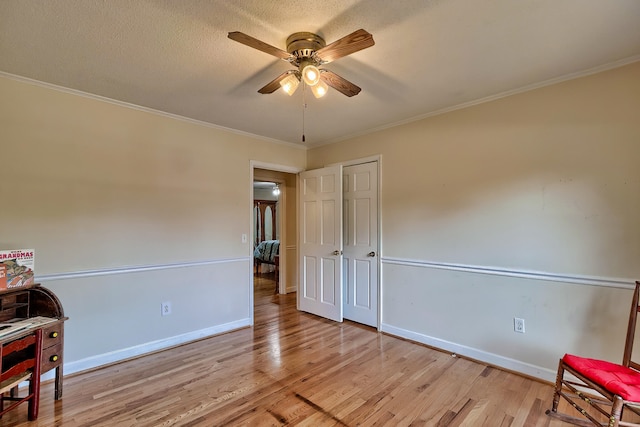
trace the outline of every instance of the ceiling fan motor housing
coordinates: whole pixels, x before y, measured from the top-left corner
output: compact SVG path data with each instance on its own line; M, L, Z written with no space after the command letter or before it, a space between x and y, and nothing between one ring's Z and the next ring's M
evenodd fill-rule
M316 34L308 32L298 32L291 35L287 38L287 51L299 60L306 58L312 58L313 54L320 49L326 46L324 39ZM317 61L313 61L316 63L317 66Z

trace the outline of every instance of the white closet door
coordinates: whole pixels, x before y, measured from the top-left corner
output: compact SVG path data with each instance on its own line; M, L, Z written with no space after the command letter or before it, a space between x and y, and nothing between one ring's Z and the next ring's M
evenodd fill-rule
M345 290L344 295L344 318L374 327L378 326L378 225L378 189L377 162L368 163L345 167L343 172L344 228L344 235L343 242L344 252L343 261Z
M342 244L342 166L335 166L300 173L300 195L299 199L300 225L300 254L299 265L300 277L298 295L298 309L339 322L343 321Z

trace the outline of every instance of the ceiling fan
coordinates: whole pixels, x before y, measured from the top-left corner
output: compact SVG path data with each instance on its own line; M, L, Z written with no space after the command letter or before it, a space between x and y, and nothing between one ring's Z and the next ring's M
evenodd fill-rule
M282 59L293 65L297 69L286 71L257 91L262 94L271 94L281 87L290 95L294 93L301 81L308 85L316 98L324 96L330 86L349 97L356 95L360 92L361 88L329 70L320 67L335 60L374 45L373 35L362 29L360 29L328 45L321 36L308 32L296 32L287 38L287 52L241 32L229 32L228 37L235 41Z

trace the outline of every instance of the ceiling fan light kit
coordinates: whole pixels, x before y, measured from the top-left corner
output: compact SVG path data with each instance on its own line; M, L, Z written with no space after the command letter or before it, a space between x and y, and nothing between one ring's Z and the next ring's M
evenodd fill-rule
M374 45L373 36L365 30L360 29L328 45L327 46L323 38L316 34L308 32L299 32L291 34L287 39L287 51L275 47L241 32L228 32L228 37L233 40L282 59L293 65L296 69L285 72L257 91L262 94L272 93L281 87L287 94L291 95L296 91L301 79L309 87L316 98L324 96L330 86L349 97L355 96L361 91L359 87L336 74L320 67L330 62Z

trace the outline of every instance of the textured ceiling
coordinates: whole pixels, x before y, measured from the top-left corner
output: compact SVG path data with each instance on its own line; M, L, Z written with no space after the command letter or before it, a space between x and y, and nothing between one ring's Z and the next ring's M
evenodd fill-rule
M350 99L331 88L326 97L318 100L307 94L305 120L306 146L342 140L341 139L550 81L640 59L640 0L367 0L280 1L161 0L1 0L0 5L0 71L285 142L301 143L303 101L301 89L290 97L280 91L269 95L257 94L257 90L290 67L288 63L228 39L227 32L241 31L284 50L288 35L300 31L314 31L330 43L362 27L373 34L376 45L326 65L331 70L361 87L362 93Z

